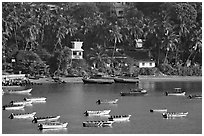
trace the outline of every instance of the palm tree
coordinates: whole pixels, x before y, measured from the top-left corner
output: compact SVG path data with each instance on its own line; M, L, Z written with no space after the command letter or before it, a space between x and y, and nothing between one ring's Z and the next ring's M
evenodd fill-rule
M109 33L110 31L110 40L113 41L114 41L114 47L112 57L114 57L114 54L116 49L116 45L117 43L121 43L123 40L123 35L121 33L121 27L117 25L117 21L115 25L111 23L110 24Z
M103 68L107 67L105 65L108 58L108 56L105 52L105 47L101 45L98 44L97 43L95 48L90 48L90 52L91 51L89 55L87 56L89 57L92 62L93 60L94 68Z

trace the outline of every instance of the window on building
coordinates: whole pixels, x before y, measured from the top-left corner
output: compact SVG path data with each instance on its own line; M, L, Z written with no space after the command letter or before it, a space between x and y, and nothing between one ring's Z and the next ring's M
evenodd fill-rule
M81 56L82 54L83 53L79 52L78 55Z
M123 15L123 11L121 10L119 11L118 12L119 15Z
M75 51L73 51L73 55L77 55L77 52Z

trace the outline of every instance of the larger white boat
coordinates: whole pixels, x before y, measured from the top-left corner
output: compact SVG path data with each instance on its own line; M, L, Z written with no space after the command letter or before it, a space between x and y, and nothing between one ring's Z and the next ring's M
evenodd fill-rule
M40 123L38 126L39 129L57 129L66 128L68 124L67 122L62 123L58 122L43 122L45 123Z
M32 97L30 98L24 98L25 101L40 102L46 102L46 99L48 98L42 97Z
M12 94L29 94L32 90L32 88L28 89L22 90L8 90L5 92Z
M131 116L132 115L115 115L113 116L112 116L108 118L110 122L111 121L117 122L124 121L129 121L129 120Z
M168 113L164 113L161 115L165 118L171 118L184 117L188 115L188 112L166 112Z
M3 110L20 110L24 109L24 105L4 105L3 108Z
M84 122L83 123L83 127L112 127L113 121L86 121Z
M186 92L182 91L182 89L180 88L174 88L174 91L172 92L165 92L166 96L185 96Z
M36 113L37 112L32 112L34 113L23 113L17 114L11 113L9 117L11 119L29 119L27 118L32 119L33 119Z
M33 117L35 118L31 121L34 123L41 122L47 122L56 121L61 117L59 116L49 116L45 117Z
M107 115L109 114L111 110L103 110L101 111L85 111L84 114L86 116L96 115L100 116Z

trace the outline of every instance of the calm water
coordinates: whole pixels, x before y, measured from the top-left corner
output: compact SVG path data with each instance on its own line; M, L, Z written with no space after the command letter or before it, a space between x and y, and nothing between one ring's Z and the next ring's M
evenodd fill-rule
M130 96L120 97L120 91L129 91L129 89L135 87L135 85L129 84L96 85L94 84L73 84L69 83L65 84L49 84L38 86L33 86L32 97L38 97L42 96L47 97L47 102L43 103L33 104L33 106L25 107L25 111L2 111L2 134L35 134L54 133L83 134L147 134L202 134L202 99L197 99L191 100L181 96L165 96L163 91L170 91L176 87L180 87L187 92L187 95L192 94L202 94L202 82L147 82L141 82L139 86L148 90L148 95L144 96ZM41 131L37 129L37 124L33 124L30 120L12 120L8 118L11 112L17 113L28 112L33 112L33 110L37 112L36 116L42 116L59 115L61 116L60 121L64 122L65 121L69 123L68 128L60 130L45 130ZM132 115L129 122L114 123L112 128L85 128L82 126L82 122L88 120L107 120L107 118L93 117L85 117L83 114L85 110L102 110L104 109L111 109L111 115L117 115L130 114ZM187 111L189 112L188 116L184 118L172 119L164 119L160 113L150 113L149 110L153 108L166 108L170 111L180 112ZM12 100L16 100L20 101L25 97L30 97L25 95L12 95L4 94L2 97L2 105L7 104ZM109 105L105 104L97 105L96 102L97 99L114 99L119 98L118 104L114 105Z

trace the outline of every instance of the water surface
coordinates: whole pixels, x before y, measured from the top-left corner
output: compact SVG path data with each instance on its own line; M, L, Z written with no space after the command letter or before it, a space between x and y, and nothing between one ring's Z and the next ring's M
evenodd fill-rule
M120 96L120 92L124 91L128 92L131 88L137 87L133 84L120 84L102 85L77 83L77 84L70 83L64 84L46 84L38 86L33 86L32 95L30 96L23 95L5 94L2 97L2 105L7 104L12 100L22 101L24 97L40 97L42 96L47 97L47 102L34 104L32 106L26 107L24 111L2 111L2 134L38 134L49 133L53 134L56 133L65 134L63 133L72 134L202 134L202 100L200 99L191 100L186 97L178 96L165 96L164 91L172 91L173 88L179 87L186 91L187 95L192 94L202 94L202 82L186 82L188 81L180 82L176 81L166 82L142 81L138 86L147 89L149 95L143 96ZM64 122L65 121L69 123L67 129L55 130L46 130L40 131L37 127L38 124L31 123L31 120L12 120L8 118L11 112L17 113L28 112L33 112L33 110L37 112L36 116L42 116L59 115L61 116L60 121ZM130 114L132 115L129 122L114 123L112 128L85 128L81 125L83 121L92 120L107 120L107 117L86 117L82 114L87 110L103 110L106 109L111 109L110 115L119 115ZM166 108L170 111L175 112L181 112L188 111L189 115L185 118L171 119L164 119L160 113L150 113L149 110L153 108ZM118 104L112 105L105 104L97 105L96 102L99 99L114 99L119 98Z

